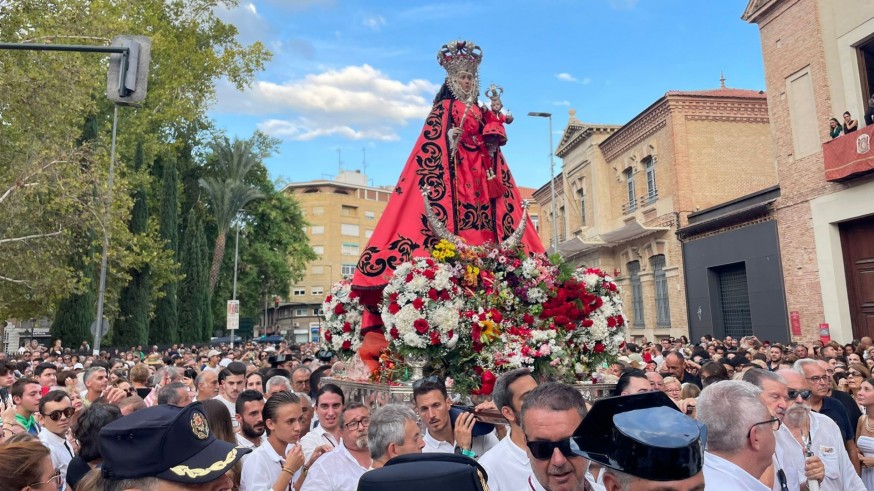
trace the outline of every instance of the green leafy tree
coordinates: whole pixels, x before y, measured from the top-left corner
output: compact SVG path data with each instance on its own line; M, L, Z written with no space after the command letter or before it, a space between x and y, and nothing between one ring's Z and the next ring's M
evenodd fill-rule
M210 291L214 291L224 257L227 234L232 222L237 218L241 210L249 203L264 196L262 192L243 181L253 166L260 163L258 157L253 151L254 141L234 139L233 145L227 138L218 138L211 146L217 164L216 175L200 178L199 183L206 193L210 206L210 210L217 229L209 280Z
M202 326L202 341L207 341L211 338L215 326L211 308L211 292L208 287L210 266L209 257L210 252L202 222L198 222L202 225L198 227L197 243L200 253L201 260L199 272L199 291L198 306L201 312Z
M160 237L164 240L166 253L174 255L178 248L178 183L175 162L168 154L158 159L155 165L161 170L162 194L160 201L159 222ZM162 289L162 296L158 299L151 325L149 338L151 342L168 344L177 342L178 312L177 283L174 279L165 283Z
M131 269L129 273L131 279L128 285L121 290L119 301L119 313L113 331L113 343L117 346L125 347L148 344L150 302L151 298L150 283L150 265L146 262L138 269ZM141 182L136 187L129 228L131 233L136 237L141 237L148 233L149 214L145 184ZM133 161L133 171L138 172L144 168L144 157L143 146L140 142L136 147L136 151Z
M181 265L184 276L179 288L179 325L180 339L184 342L198 342L204 339L204 313L202 308L204 293L206 289L204 267L206 260L202 254L204 249L202 245L204 239L203 228L195 209L191 209L186 220L186 225L180 258Z

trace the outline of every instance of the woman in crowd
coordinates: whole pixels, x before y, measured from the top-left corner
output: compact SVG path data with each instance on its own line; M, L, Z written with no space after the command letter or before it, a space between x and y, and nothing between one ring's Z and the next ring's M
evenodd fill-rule
M79 451L69 463L66 479L70 489L74 489L85 474L102 462L98 439L99 432L103 427L121 417L121 412L117 406L99 403L95 403L82 412L73 428L73 434L79 444Z
M0 491L12 491L60 489L62 483L60 473L54 469L48 448L38 441L25 441L0 445L0 477Z
M871 373L867 366L860 363L854 363L849 366L846 377L848 390L855 398L861 388L861 385L863 381L871 377Z
M664 378L663 383L663 390L672 400L676 402L681 399L681 390L682 392L681 382L675 377L670 376Z
M836 118L832 117L829 121L830 133L831 138L834 139L840 136L843 132L843 128L840 123Z
M870 491L874 491L874 419L870 419L868 415L874 415L874 379L866 378L860 384L860 388L856 395L856 399L860 406L864 408L866 414L862 415L859 419L856 430L857 441L856 442L859 452L859 458L861 465L861 477L866 487Z
M265 393L264 380L263 374L259 372L253 372L248 374L246 378L246 390L253 390L257 391L261 393Z
M232 417L227 407L221 402L214 399L202 401L204 414L205 414L209 428L213 432L217 439L225 441L236 445L238 444L231 421ZM240 487L241 469L241 464L237 463L229 472L233 485L233 490L237 491Z
M847 110L843 114L844 123L843 126L843 132L846 134L856 131L858 128L858 121L852 119L851 115Z

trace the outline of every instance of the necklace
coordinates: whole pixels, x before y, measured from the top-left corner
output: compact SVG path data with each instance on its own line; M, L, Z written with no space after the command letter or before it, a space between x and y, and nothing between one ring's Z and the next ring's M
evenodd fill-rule
M867 415L864 416L865 420L865 424L864 425L866 430L870 433L874 433L874 427L871 427L869 423L869 419Z

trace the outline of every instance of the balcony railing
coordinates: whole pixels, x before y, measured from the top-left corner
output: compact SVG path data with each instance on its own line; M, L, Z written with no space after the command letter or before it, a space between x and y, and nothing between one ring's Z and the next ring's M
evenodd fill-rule
M622 213L625 214L629 214L633 212L637 209L637 205L636 201L632 202L627 202L622 205Z
M644 195L639 198L640 206L646 206L655 202L658 198L658 189L653 189L652 191Z
M834 182L841 181L869 174L874 172L874 152L871 145L874 138L874 124L856 131L839 137L823 144L823 155L825 171L825 180Z

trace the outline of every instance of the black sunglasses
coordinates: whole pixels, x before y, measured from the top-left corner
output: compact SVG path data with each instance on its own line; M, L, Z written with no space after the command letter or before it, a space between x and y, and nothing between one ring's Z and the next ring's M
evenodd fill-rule
M788 392L789 399L792 400L796 399L800 395L803 400L808 400L811 395L811 390L797 390L789 389Z
M531 454L535 459L542 460L547 460L551 458L556 448L558 448L565 457L574 457L578 456L571 450L571 438L567 438L559 441L528 441L527 444Z
M413 382L412 387L415 390L419 388L426 383L444 384L443 382L437 375L432 375L415 381Z
M45 416L56 422L59 421L62 415L68 419L74 414L75 410L73 407L69 407L62 410L57 410L43 416Z

